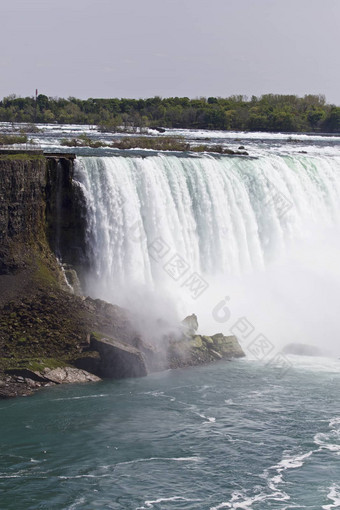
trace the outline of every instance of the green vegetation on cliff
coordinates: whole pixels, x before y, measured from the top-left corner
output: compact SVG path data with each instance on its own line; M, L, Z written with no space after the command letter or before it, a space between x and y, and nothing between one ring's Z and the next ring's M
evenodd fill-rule
M55 254L61 247L68 261L78 264L81 257L86 266L86 258L82 252L82 201L72 183L73 160L62 157L46 158L29 154L20 154L17 159L7 155L0 161L0 187L1 191L0 212L0 398L27 394L44 384L55 383L96 380L100 377L137 377L145 375L150 371L200 364L224 358L243 356L235 337L225 337L220 334L209 337L195 335L199 323L194 315L183 320L183 335L178 341L176 332L173 339L160 336L159 340L168 342L169 352L144 342L134 324L133 314L117 306L95 299L80 297L70 293L70 287L65 280L65 274L75 273L72 267L61 268ZM92 373L77 373L75 367ZM50 369L57 369L57 373L51 375Z
M6 97L0 102L0 121L32 123L36 122L49 123L53 122L60 123L96 124L101 126L103 130L112 131L150 127L186 128L232 130L287 132L307 132L318 131L332 133L340 133L340 107L326 103L323 95L307 95L301 98L294 95L285 95L267 94L260 97L253 96L249 99L242 95L225 98L215 97L191 99L184 97L136 99L97 99L91 98L84 100L73 98L53 98L40 94L36 100L32 97L21 98L14 95Z
M37 154L30 154L22 153L18 152L20 153L10 154L1 154L0 152L0 161L24 161L28 162L33 161L45 161L45 159L43 155Z
M58 165L53 161L48 162L43 155L28 154L5 154L0 157L0 187L2 195L0 205L0 372L8 368L30 366L31 360L54 359L54 364L62 363L79 352L79 343L84 340L83 317L81 300L64 292L61 287L63 278L56 259L49 246L46 234L46 203L47 165Z
M28 135L8 135L0 134L0 147L6 145L10 145L26 143L28 141L27 136Z
M84 135L83 135L78 138L68 139L62 140L61 145L69 147L88 147L95 148L102 147L115 148L123 150L128 150L136 148L141 149L147 149L157 151L168 151L183 152L187 151L196 152L212 152L221 154L236 155L249 155L245 150L237 151L218 145L211 146L207 145L192 145L184 140L185 138L178 136L144 136L124 137L111 143L95 141Z

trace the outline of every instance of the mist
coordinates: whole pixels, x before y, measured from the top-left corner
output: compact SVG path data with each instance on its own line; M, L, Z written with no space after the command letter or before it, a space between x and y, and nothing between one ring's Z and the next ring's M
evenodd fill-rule
M210 335L220 332L237 336L247 354L264 358L271 353L279 352L287 343L301 343L317 346L324 355L338 355L340 327L338 321L338 305L340 301L340 243L338 215L340 189L337 168L338 160L298 156L291 158L269 156L258 159L243 160L242 167L229 159L200 158L196 160L172 158L173 169L167 174L167 156L152 158L103 158L100 163L95 157L78 166L80 180L86 188L90 229L88 236L93 256L91 273L88 277L86 290L91 294L130 309L139 332L145 341L160 345L168 335L175 335L181 320L193 313L197 314L200 333ZM272 186L286 197L289 208L284 215L272 196ZM268 344L262 356L254 347L259 340ZM272 185L269 189L265 175L270 175Z

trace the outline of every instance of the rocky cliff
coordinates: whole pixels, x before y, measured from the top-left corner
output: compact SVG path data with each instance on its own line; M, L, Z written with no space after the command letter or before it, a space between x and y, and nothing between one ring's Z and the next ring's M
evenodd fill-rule
M49 155L46 167L46 185L45 189L46 201L46 233L48 241L53 252L65 263L72 265L80 274L88 265L85 243L86 235L86 210L85 201L81 190L75 183L73 179L74 173L74 159L71 157L64 157Z
M117 306L102 301L71 294L56 254L80 271L86 269L85 233L86 229L85 214L81 191L73 183L73 158L55 155L46 157L42 154L0 154L0 398L26 394L41 386L60 383L97 380L93 376L118 378L143 376L152 371L206 363L223 358L238 357L244 355L235 338L218 335L207 337L196 334L198 323L194 315L184 321L182 334L174 338L160 339L163 349L143 343L135 328L131 314Z
M21 268L25 267L27 260L27 249L40 242L44 237L45 208L46 160L43 156L27 156L19 154L11 156L0 156L0 274L10 274Z
M69 295L62 271L49 241L50 226L57 216L51 196L50 190L55 187L52 176L57 174L57 167L61 165L61 160L65 159L62 175L66 175L66 169L71 167L71 162L65 158L47 158L41 153L21 154L0 154L0 395L10 395L27 391L25 384L13 387L11 376L4 376L5 371L28 368L52 368L70 363L80 352L90 326L86 321L87 316L81 298Z

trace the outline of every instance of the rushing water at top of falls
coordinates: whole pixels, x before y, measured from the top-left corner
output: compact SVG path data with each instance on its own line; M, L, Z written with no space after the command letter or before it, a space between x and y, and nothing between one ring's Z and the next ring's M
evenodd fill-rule
M121 157L83 158L77 165L76 177L83 185L87 202L89 224L89 244L93 254L93 266L98 276L106 281L147 283L159 277L155 263L157 249L172 251L181 256L192 270L208 275L221 274L231 275L262 268L285 249L289 242L303 238L314 229L331 228L340 221L340 158L284 157L280 156L255 159L203 157L159 156L149 157Z
M122 305L132 306L131 295L139 296L138 302L152 300L152 295L159 295L149 306L160 314L163 306L169 316L171 306L165 296L177 304L181 313L199 312L200 323L212 329L211 310L227 294L234 297L234 313L245 314L276 337L280 334L273 329L269 319L286 321L288 334L282 336L282 341L301 341L304 334L313 342L322 331L314 322L321 313L326 300L321 296L326 292L331 303L327 305L330 318L322 329L332 338L338 330L333 317L334 296L338 297L339 272L337 258L340 248L337 243L340 217L340 156L267 155L257 158L172 155L137 156L80 157L76 164L75 178L81 185L87 202L88 248L92 269L88 279L88 291L94 295ZM298 314L294 321L288 317L292 312ZM306 329L301 331L301 323L306 323ZM313 303L308 303L314 290Z

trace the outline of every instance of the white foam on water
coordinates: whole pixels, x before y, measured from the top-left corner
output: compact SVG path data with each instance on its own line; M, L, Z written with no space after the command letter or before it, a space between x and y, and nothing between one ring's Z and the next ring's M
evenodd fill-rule
M195 412L193 413L197 415L206 421L204 422L207 423L214 423L216 422L216 418L214 417L208 417L204 414L199 412Z
M330 428L334 428L340 426L340 417L335 417L331 419L329 425Z
M5 479L16 478L20 478L23 476L18 474L12 475L10 475L0 474L0 479Z
M80 497L82 498L77 499L71 506L67 507L67 510L74 510L78 508L82 508L86 501L85 497Z
M112 475L93 475L89 474L87 475L78 475L70 476L62 475L58 476L59 479L64 480L73 479L92 478L102 478L107 477Z
M204 139L208 137L213 138L228 139L233 140L237 139L239 141L246 139L251 140L274 140L278 141L287 140L292 141L290 140L318 141L333 141L340 138L338 134L321 136L322 135L314 135L299 133L283 133L261 132L228 131L222 131L216 130L212 131L202 130L174 129L169 130L163 135L167 136L171 133L183 136L186 138L200 138Z
M190 457L158 457L144 458L136 459L129 461L118 462L118 463L112 465L100 466L104 469L109 469L127 465L132 465L137 463L160 462L200 462L203 460L202 457L196 456L192 456Z
M313 451L300 455L296 456L285 457L287 458L282 459L278 465L273 467L273 469L278 469L276 470L280 473L285 470L288 469L294 469L303 466L305 459L309 458L313 453Z
M279 501L281 502L290 500L290 496L283 490L279 486L285 483L284 478L284 474L287 470L301 468L307 459L313 455L313 450L306 453L297 455L285 455L279 463L265 470L261 477L266 480L269 491L264 490L260 493L253 496L249 495L249 491L234 491L229 502L224 502L217 506L210 509L211 510L218 510L222 508L227 508L247 510L251 510L253 505L256 503L268 501Z
M252 510L252 506L256 503L264 501L268 499L267 494L265 493L261 493L252 497L245 497L244 493L239 491L235 491L232 496L231 500L228 502L224 502L216 506L210 508L210 510L219 510L223 508L227 508L243 510ZM275 494L271 496L276 500L282 501L282 498L275 498ZM280 492L276 494L280 497Z
M319 447L317 451L323 451L327 450L340 456L340 417L336 416L330 420L329 424L330 432L323 432L317 433L314 437L314 443Z
M332 357L320 356L306 356L289 354L285 354L286 358L291 362L293 366L299 370L318 372L324 372L338 374L340 373L340 359Z
M78 396L73 397L69 397L52 399L52 401L60 401L77 400L84 400L91 398L102 398L107 397L110 395L108 394L96 394L92 395Z
M329 489L329 493L327 494L327 498L333 502L331 504L323 505L322 508L324 510L331 510L336 508L340 508L340 485L337 484L333 484Z
M272 492L263 492L254 496L248 496L249 491L235 491L232 496L230 502L225 502L211 510L217 510L220 508L251 509L253 504L262 501L287 501L291 498L280 486L285 483L284 476L286 471L288 470L301 468L307 460L320 451L324 450L328 450L339 455L340 449L340 417L336 416L331 419L329 423L330 432L315 434L314 441L318 448L305 453L294 455L286 453L279 463L265 470L261 476L267 481L268 489ZM333 484L327 497L334 502L330 505L326 505L321 508L328 510L340 507L340 499L339 486ZM284 507L287 508L294 508L294 505Z
M153 508L154 505L162 503L168 503L181 501L184 502L199 502L202 500L200 499L195 499L187 498L180 496L175 496L171 497L162 497L155 500L149 500L144 503L145 506L139 507L135 510L147 510L145 509Z

